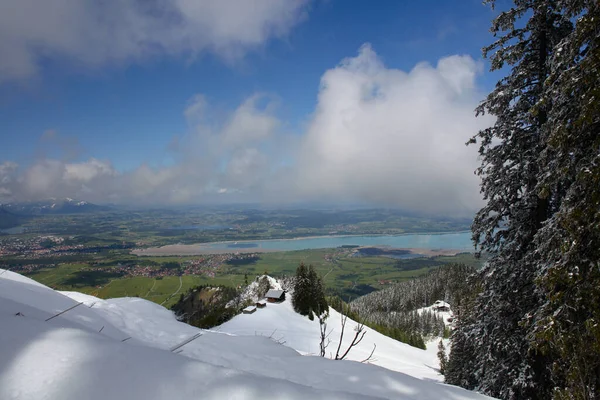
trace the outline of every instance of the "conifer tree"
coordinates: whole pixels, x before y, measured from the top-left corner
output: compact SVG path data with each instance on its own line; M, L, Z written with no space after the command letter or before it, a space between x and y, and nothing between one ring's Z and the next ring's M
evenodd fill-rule
M312 265L309 265L308 277L310 284L310 296L311 310L318 316L328 311L328 306L325 295L324 290L322 279L318 275L316 271Z
M559 43L551 61L551 70L544 102L554 104L548 118L547 145L542 154L545 167L543 178L538 185L538 191L548 197L557 211L541 229L536 239L538 250L535 259L540 265L538 284L541 293L547 300L532 320L531 339L535 348L552 358L553 397L557 399L591 399L600 397L600 153L600 3L596 0L560 1L566 17L575 21L575 29Z
M489 55L492 71L510 67L510 72L496 84L495 88L477 109L477 114L490 113L496 117L495 125L479 132L469 143L479 143L479 152L482 163L476 172L482 178L481 191L487 203L477 214L472 225L473 238L480 251L487 251L492 256L483 271L483 290L474 305L473 318L462 323L458 335L474 340L474 345L452 350L450 356L471 359L476 388L484 393L506 399L547 399L550 385L546 357L530 345L523 322L545 302L534 289L539 265L530 258L535 252L535 235L552 214L550 199L561 194L553 191L552 196L539 194L538 190L542 169L541 154L544 148L544 137L552 102L542 102L549 71L549 63L554 47L570 32L571 22L562 16L556 0L514 0L512 8L499 14L493 21L491 31L498 39L484 50L484 57ZM489 0L487 4L495 5L495 1ZM472 354L459 354L467 350Z
M441 338L438 344L438 350L437 354L439 362L440 368L440 372L443 376L445 374L447 362L447 356L444 344L442 339Z
M294 288L292 300L293 307L296 312L302 315L308 315L310 311L309 298L310 292L309 294L310 284L308 278L308 271L304 263L301 263L297 269L294 282Z
M328 311L328 307L324 292L323 283L312 265L307 268L302 262L297 269L294 285L294 291L292 300L294 309L298 313L309 317L312 321L315 315L319 316Z
M477 338L468 336L473 330L464 328L469 328L476 323L473 311L474 307L474 303L481 290L480 276L473 274L467 281L468 289L463 290L460 299L454 307L455 327L451 337L451 352L445 370L445 382L466 388L472 391L477 385L478 379L475 373L476 369L474 360L472 356L476 351L475 345Z

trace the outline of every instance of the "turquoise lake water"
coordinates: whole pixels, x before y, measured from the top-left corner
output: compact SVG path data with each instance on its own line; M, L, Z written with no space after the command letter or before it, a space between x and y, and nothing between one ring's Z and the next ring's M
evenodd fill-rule
M387 246L395 248L448 249L466 251L472 251L471 232L461 232L459 233L429 234L420 234L369 236L333 236L293 239L289 240L283 239L248 241L207 243L200 245L201 248L219 250L229 249L233 250L256 249L261 249L283 251L288 251L309 249L332 248L348 245L367 246Z

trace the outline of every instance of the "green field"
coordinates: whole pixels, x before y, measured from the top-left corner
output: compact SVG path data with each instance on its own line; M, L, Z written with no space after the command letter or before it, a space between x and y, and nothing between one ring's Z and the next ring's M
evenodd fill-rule
M284 210L190 207L178 209L157 209L133 210L116 208L96 213L80 214L33 215L22 222L25 233L0 236L0 245L6 255L0 258L0 267L12 269L58 290L70 290L93 294L101 297L138 296L160 303L171 304L177 294L199 284L221 284L235 287L244 283L246 274L250 280L266 272L272 276L292 275L300 263L312 264L324 279L329 294L338 294L348 299L379 289L394 282L414 278L443 263L465 260L465 256L397 260L381 256L352 257L350 248L321 249L257 254L250 258L243 256L136 256L130 252L134 249L180 243L198 243L231 240L281 239L325 235L392 235L425 232L455 232L467 229L470 223L468 219L418 217L405 215L400 211L387 209L319 210L288 209Z
M44 269L26 275L31 278L52 288L63 291L77 291L105 299L119 297L140 297L168 307L177 301L178 296L192 287L203 284L222 285L236 287L244 282L244 275L222 275L212 278L201 276L182 276L180 289L180 277L170 276L157 278L141 277L121 277L117 275L105 274L100 274L93 272L85 272L86 264L61 264L57 267Z
M26 274L33 279L58 290L77 291L103 298L134 296L143 298L167 306L173 305L180 294L192 287L203 284L236 287L243 284L246 274L251 282L258 275L266 273L273 276L292 275L300 263L312 264L323 278L329 294L337 294L348 300L384 287L394 282L412 279L426 273L430 270L446 263L457 262L478 266L482 263L469 254L396 260L385 257L353 257L349 249L318 249L286 252L262 253L251 259L223 263L213 276L200 275L168 276L155 278L141 276L123 277L116 267L119 263L136 262L141 265L158 265L169 262L183 263L195 257L137 257L126 253L105 255L104 258L96 257L91 264L85 263L62 262L53 268L45 268ZM101 271L90 270L91 265L104 267Z

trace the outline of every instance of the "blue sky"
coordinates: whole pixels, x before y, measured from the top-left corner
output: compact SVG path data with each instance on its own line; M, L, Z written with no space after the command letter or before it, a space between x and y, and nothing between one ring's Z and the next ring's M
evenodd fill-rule
M417 64L425 62L435 66L441 58L456 55L470 56L477 65L477 73L468 103L471 108L494 83L494 76L486 72L487 66L481 59L481 48L492 40L488 29L493 12L478 0L436 1L370 1L346 0L296 1L293 7L275 0L256 0L265 4L265 16L247 4L236 8L240 13L211 9L213 19L224 18L213 26L193 13L204 13L202 0L198 8L177 9L200 27L196 30L174 30L167 32L175 37L180 33L196 35L190 39L163 43L151 34L125 26L104 36L91 34L88 44L86 27L60 28L55 37L52 25L39 28L39 38L31 27L41 23L43 9L11 25L5 9L0 21L10 33L9 39L0 39L0 56L16 60L13 65L0 65L0 162L11 162L11 186L6 185L4 194L18 197L17 192L28 192L14 183L25 180L30 167L43 160L62 163L58 168L69 169L66 164L85 163L92 159L108 163L114 175L128 174L145 164L157 174L160 169L186 164L187 157L172 149L175 137L189 147L197 130L183 114L199 93L210 108L201 126L223 130L241 104L253 96L261 97L252 106L260 112L264 112L277 121L277 132L271 137L285 137L295 144L282 145L275 139L245 148L244 152L259 150L277 161L269 160L269 173L283 165L294 165L303 157L291 151L314 127L319 106L320 82L328 70L334 70L344 59L355 57L366 42L386 70L411 71ZM87 18L99 24L96 13L112 16L120 10L90 8L72 11L74 20ZM229 161L243 149L219 153L210 174L222 174ZM247 188L223 188L207 177L198 184L226 193L251 193ZM139 36L150 44L112 47L122 32L123 37ZM89 186L83 189L79 186L64 186L80 197L94 196ZM158 7L152 15L153 21L170 22ZM140 11L140 17L127 24L146 23L148 17ZM47 195L43 191L31 189L28 193L31 197ZM201 194L185 198L185 202L201 201ZM209 144L203 143L204 149L196 154L201 158ZM277 2L281 14L272 11ZM208 39L195 39L205 32ZM248 23L247 30L235 27ZM107 192L97 198L106 201ZM453 99L462 105L465 99Z

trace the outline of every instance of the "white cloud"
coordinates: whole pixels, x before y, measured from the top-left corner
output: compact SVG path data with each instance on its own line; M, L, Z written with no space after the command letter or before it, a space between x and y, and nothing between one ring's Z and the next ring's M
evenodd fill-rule
M65 169L63 177L67 182L82 183L86 183L103 176L114 176L117 174L110 163L92 158L89 161L85 162L64 164Z
M247 51L263 44L269 39L281 37L306 16L308 0L130 0L108 1L80 0L8 0L0 2L0 80L23 79L36 75L43 59L64 61L87 68L98 68L106 65L136 62L155 55L181 56L194 58L204 51L209 51L230 62L242 57Z
M10 198L13 196L14 186L14 180L16 179L18 166L16 163L9 161L4 162L0 163L0 203L3 198Z
M481 94L476 92L475 78L481 67L468 56L453 56L441 59L435 67L425 63L419 64L409 72L386 68L368 44L360 49L358 56L344 60L339 66L326 72L322 78L316 113L305 136L299 155L295 181L300 193L308 198L335 201L340 199L384 204L428 212L451 212L473 210L479 204L478 179L472 172L477 164L475 150L464 145L467 139L479 129L491 123L487 118L475 118L473 111Z
M0 164L0 183L4 183L5 184L11 181L12 181L13 176L19 166L15 163L10 161L6 161Z
M236 109L221 119L215 118L215 114L203 95L193 96L183 113L189 124L189 132L177 140L177 146L170 145L170 152L177 158L174 165L154 167L144 164L130 171L118 172L110 162L93 158L79 162L42 158L20 171L16 163L6 162L0 165L0 201L15 200L36 200L54 197L70 197L100 202L109 202L157 204L173 204L190 203L217 199L219 195L247 195L249 190L260 187L270 170L270 157L267 153L283 135L276 129L282 124L273 114L277 103L269 96L258 94L248 98ZM58 135L45 132L40 140L45 141Z
M226 146L231 147L237 147L249 143L260 142L274 135L280 124L278 119L274 116L274 112L276 104L271 100L263 110L258 107L258 102L266 98L264 95L254 95L245 101L236 111L225 127L223 133L223 141Z
M173 165L151 167L144 164L132 171L118 172L108 162L92 159L78 163L43 159L18 174L16 164L0 164L0 195L20 199L36 197L66 196L100 202L105 201L161 204L242 201L286 202L291 201L357 202L399 207L409 210L449 214L468 213L480 206L478 179L473 173L477 165L476 149L463 144L477 131L493 122L489 117L475 118L473 110L482 96L475 83L482 66L467 56L452 56L441 59L435 66L423 62L407 72L386 67L370 46L364 45L355 57L348 58L322 75L316 108L304 132L299 135L286 132L286 124L277 117L278 100L272 96L258 94L251 96L229 113L216 112L204 96L196 94L183 112L189 131L168 148L174 159Z

